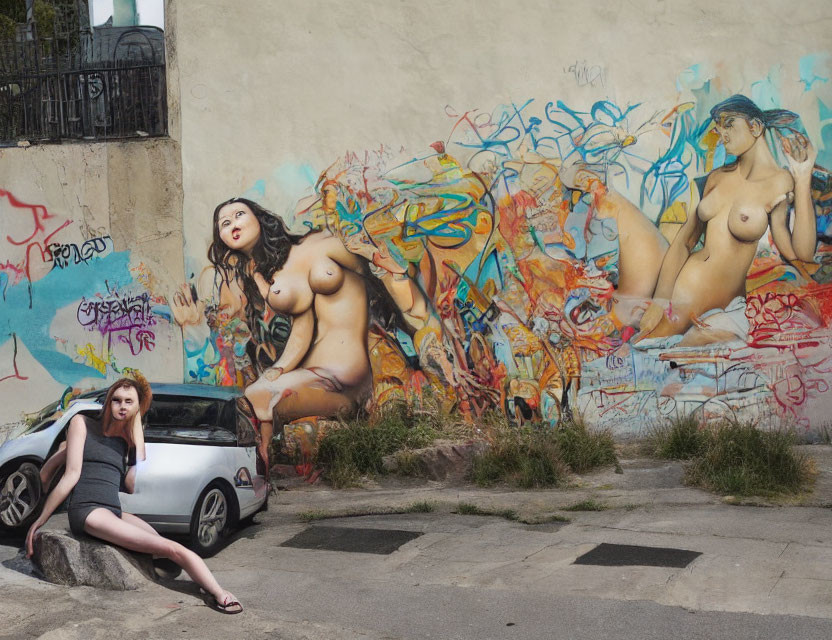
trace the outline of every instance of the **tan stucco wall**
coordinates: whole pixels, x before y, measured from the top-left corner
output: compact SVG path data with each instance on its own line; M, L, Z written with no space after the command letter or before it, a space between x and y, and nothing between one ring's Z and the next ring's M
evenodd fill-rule
M668 148L678 114L695 108L695 123L707 125L709 107L737 92L750 97L766 108L781 107L798 112L810 138L825 155L819 100L832 105L828 50L832 11L825 1L694 2L643 0L592 3L520 0L402 1L253 0L242 5L210 0L177 5L177 74L180 92L186 278L200 274L211 235L211 213L218 202L244 194L290 221L298 199L312 195L315 177L341 159L341 166L374 165L375 152L390 151L384 162L428 157L433 141L450 140L453 126L466 111L487 118L503 105L534 103L524 114L544 115L547 103L557 101L586 115L597 101L610 100L622 110L641 105L616 133L632 133L639 144L622 155L634 154L630 183L613 171L607 183L638 203L642 175ZM579 410L590 410L589 420L601 420L605 393L627 378L626 391L634 398L654 393L651 404L664 397L664 381L654 389L632 371L620 375L603 369L596 380L584 369ZM743 395L741 406L752 406L773 387L792 388L786 365L776 365L756 394ZM814 423L829 407L813 392L814 401L799 409L803 424ZM674 376L655 353L644 366L648 376ZM464 145L453 144L447 151L462 166L486 174L471 163ZM361 192L359 170L343 178L341 196ZM807 57L817 53L821 79L804 78ZM704 161L686 165L687 180L711 170ZM635 400L621 415L632 422L643 411ZM522 158L525 149L518 143L499 158ZM699 149L702 132L682 143ZM658 207L644 212L654 221L663 210ZM520 377L537 378L539 373L525 373ZM597 386L597 399L586 390Z
M560 99L575 107L588 108L595 100L609 98L621 105L642 102L661 110L677 102L676 77L694 63L717 66L732 91L741 92L779 66L791 75L802 55L828 49L832 14L827 3L772 0L736 2L700 2L637 0L630 2L598 2L508 0L389 2L385 0L342 2L335 0L249 0L243 7L220 0L206 0L178 5L176 20L182 114L184 210L188 254L203 256L208 237L210 213L218 202L248 190L258 180L267 180L283 164L308 164L319 172L349 149L361 153L383 144L421 152L433 141L447 137L453 122L444 109L491 111L496 105L535 99L543 102ZM802 87L790 77L783 84L782 102L799 111ZM569 67L601 68L604 81L580 86ZM282 213L292 208L293 195L269 191L263 203Z
M243 4L217 0L166 1L169 138L106 144L73 144L0 150L0 188L71 222L61 233L60 242L78 242L105 233L113 238L114 251L130 251L130 267L147 266L142 283L158 298L203 267L211 230L210 213L219 201L260 188L259 201L281 215L292 211L298 198L312 191L287 175L303 167L314 177L347 151L362 154L385 148L422 155L432 141L446 139L457 117L469 109L488 114L497 106L534 99L539 111L551 99L586 110L597 100L608 99L620 105L642 103L644 112L660 111L693 97L676 80L692 64L707 67L720 84L720 93L752 93L753 83L772 76L782 105L801 113L810 136L819 130L814 101L819 94L832 105L832 82L819 82L812 93L805 92L795 73L801 56L828 50L832 11L824 1L794 3L769 0L724 3L641 0L593 3L518 0L438 1L249 0ZM26 382L13 377L2 382L0 412L0 423L49 400L64 387L23 350L17 359L31 368ZM159 320L155 350L130 361L160 381L183 379L180 331ZM78 326L67 330L73 314L70 309L55 319L52 332L70 357L85 334ZM1 378L10 374L12 341L0 346ZM3 219L3 238L14 223ZM658 136L653 149L667 142Z
M75 388L99 387L119 376L117 369L138 368L151 380L178 382L183 378L182 340L179 328L167 321L166 299L171 287L181 281L183 270L181 151L179 141L179 90L177 80L175 34L175 7L169 2L170 25L166 29L166 42L169 137L117 142L71 143L0 148L0 187L21 203L44 209L15 208L8 197L0 198L0 237L28 238L33 230L33 215L48 217L28 244L44 249L52 243L81 245L92 238L110 237L105 251L92 257L110 259L89 269L81 268L74 279L72 269L88 265L67 265L68 280L43 280L55 266L46 259L32 274L32 310L26 297L4 300L1 311L19 319L0 330L31 334L3 341L0 347L0 424L10 422L60 397L70 379ZM147 301L136 305L138 325L152 319L150 325L128 331L102 333L93 325L81 325L83 299L112 299L106 289L116 289L123 299L147 294ZM25 264L25 254L6 240L0 263ZM72 291L58 308L43 303L58 286ZM68 370L73 362L91 367L88 377L83 369ZM15 271L6 269L9 284L14 282ZM25 342L40 350L34 357ZM92 271L97 277L85 281ZM106 380L92 370L105 373Z
M168 381L182 380L181 333L160 317L152 327L154 348L139 348L131 337L132 346L113 335L106 350L107 337L80 325L76 315L83 297L106 296L106 286L118 286L122 294L137 295L145 291L154 299L166 295L169 285L180 280L182 271L181 173L179 144L167 138L129 142L47 145L0 149L0 187L18 202L43 207L35 210L12 206L10 198L0 198L1 226L4 247L2 261L17 264L25 257L25 247L31 247L32 310L24 298L15 297L4 301L5 311L27 320L17 325L17 334L46 329L53 352L90 365L92 361L78 352L92 345L92 353L100 357L107 351L117 367L137 367L154 379ZM15 340L5 340L0 349L0 378L9 377L0 383L0 423L11 421L59 397L67 385L59 370L64 368L49 357L33 356L26 344L36 348L28 335L17 335L17 358L14 357ZM55 287L66 288L67 280L55 286L47 277L54 267L47 247L54 243L82 245L86 240L111 236L111 245L102 255L119 252L126 256L130 276L123 270L104 286L91 289L79 285L77 297L55 311L44 298L56 295ZM106 382L95 375L77 380L77 386L101 386ZM29 238L36 228L35 215L44 227L20 248L9 242ZM14 284L14 273L7 270L8 284ZM66 269L87 269L87 265L68 265ZM118 375L110 368L106 378L111 379ZM107 279L106 266L99 277Z

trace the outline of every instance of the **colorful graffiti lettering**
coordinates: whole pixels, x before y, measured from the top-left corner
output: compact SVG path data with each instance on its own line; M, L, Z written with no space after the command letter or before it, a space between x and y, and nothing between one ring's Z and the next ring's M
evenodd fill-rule
M9 246L6 250L7 255L16 255L15 259L7 257L3 270L14 275L13 284L17 284L23 276L31 282L42 277L51 269L52 256L48 246L59 232L72 223L68 220L61 220L58 216L49 213L45 206L28 204L19 200L10 192L0 189L0 208L11 207L6 211L2 211L8 231L5 239Z
M119 358L132 358L155 349L159 319L165 318L165 308L138 283L129 266L129 253L114 251L112 238L100 229L94 234L85 224L81 225L85 240L77 241L72 222L50 212L45 206L28 204L8 191L0 189L0 222L6 243L0 263L0 325L4 330L0 338L0 345L13 340L13 372L0 380L52 380L58 385L67 387L118 372L124 368L116 363ZM86 331L97 331L105 337L100 350L87 340ZM36 376L31 368L36 362L38 367ZM73 310L78 323L70 321ZM26 358L19 358L25 347Z
M114 337L119 341L129 346L132 355L137 355L144 350L152 351L155 345L155 335L152 329L156 322L150 303L150 296L146 293L134 296L121 294L117 291L110 291L106 297L89 299L83 298L78 306L76 316L80 324L88 330L97 331L110 340Z

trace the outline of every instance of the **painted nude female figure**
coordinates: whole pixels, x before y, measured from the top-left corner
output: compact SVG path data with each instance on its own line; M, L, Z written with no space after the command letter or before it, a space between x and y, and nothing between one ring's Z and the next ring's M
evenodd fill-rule
M634 340L684 334L682 345L706 344L737 337L724 329L708 327L698 320L705 312L728 307L734 299L745 297L746 276L757 251L757 244L769 228L780 255L786 262L813 261L816 244L816 220L809 186L816 152L804 135L783 136L778 128L787 128L798 116L785 110L761 111L750 99L737 94L715 106L710 112L727 153L737 160L708 174L701 200L692 202L686 221L670 244L644 214L623 196L600 185L594 172L578 170L572 179L579 189L596 192L598 202L597 215L616 219L619 233L619 281L614 310L624 324L637 324L639 331ZM789 170L778 166L764 136L767 127L774 128L788 158ZM788 210L793 197L795 215L791 230L788 224ZM640 320L637 313L638 301L650 300ZM704 246L698 251L693 250L704 233Z

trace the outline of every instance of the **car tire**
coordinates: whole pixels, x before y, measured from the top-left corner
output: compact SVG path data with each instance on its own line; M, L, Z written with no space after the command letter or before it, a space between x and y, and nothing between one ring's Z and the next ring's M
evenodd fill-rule
M212 481L203 491L198 498L191 518L190 535L190 546L199 555L205 557L214 554L223 544L231 530L236 518L235 510L236 506L228 488L218 481Z
M18 533L25 532L38 517L42 510L42 498L43 494L38 466L30 462L23 462L16 467L8 468L0 477L0 528L7 532Z

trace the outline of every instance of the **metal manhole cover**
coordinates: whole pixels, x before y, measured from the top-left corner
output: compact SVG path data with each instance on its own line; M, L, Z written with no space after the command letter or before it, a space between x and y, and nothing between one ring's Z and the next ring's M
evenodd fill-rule
M629 566L634 565L664 567L684 568L700 555L700 552L678 549L602 543L590 551L577 558L573 564L608 566Z
M384 555L391 554L404 544L422 535L422 532L382 529L315 526L307 529L281 544L280 546L307 549L378 554Z

